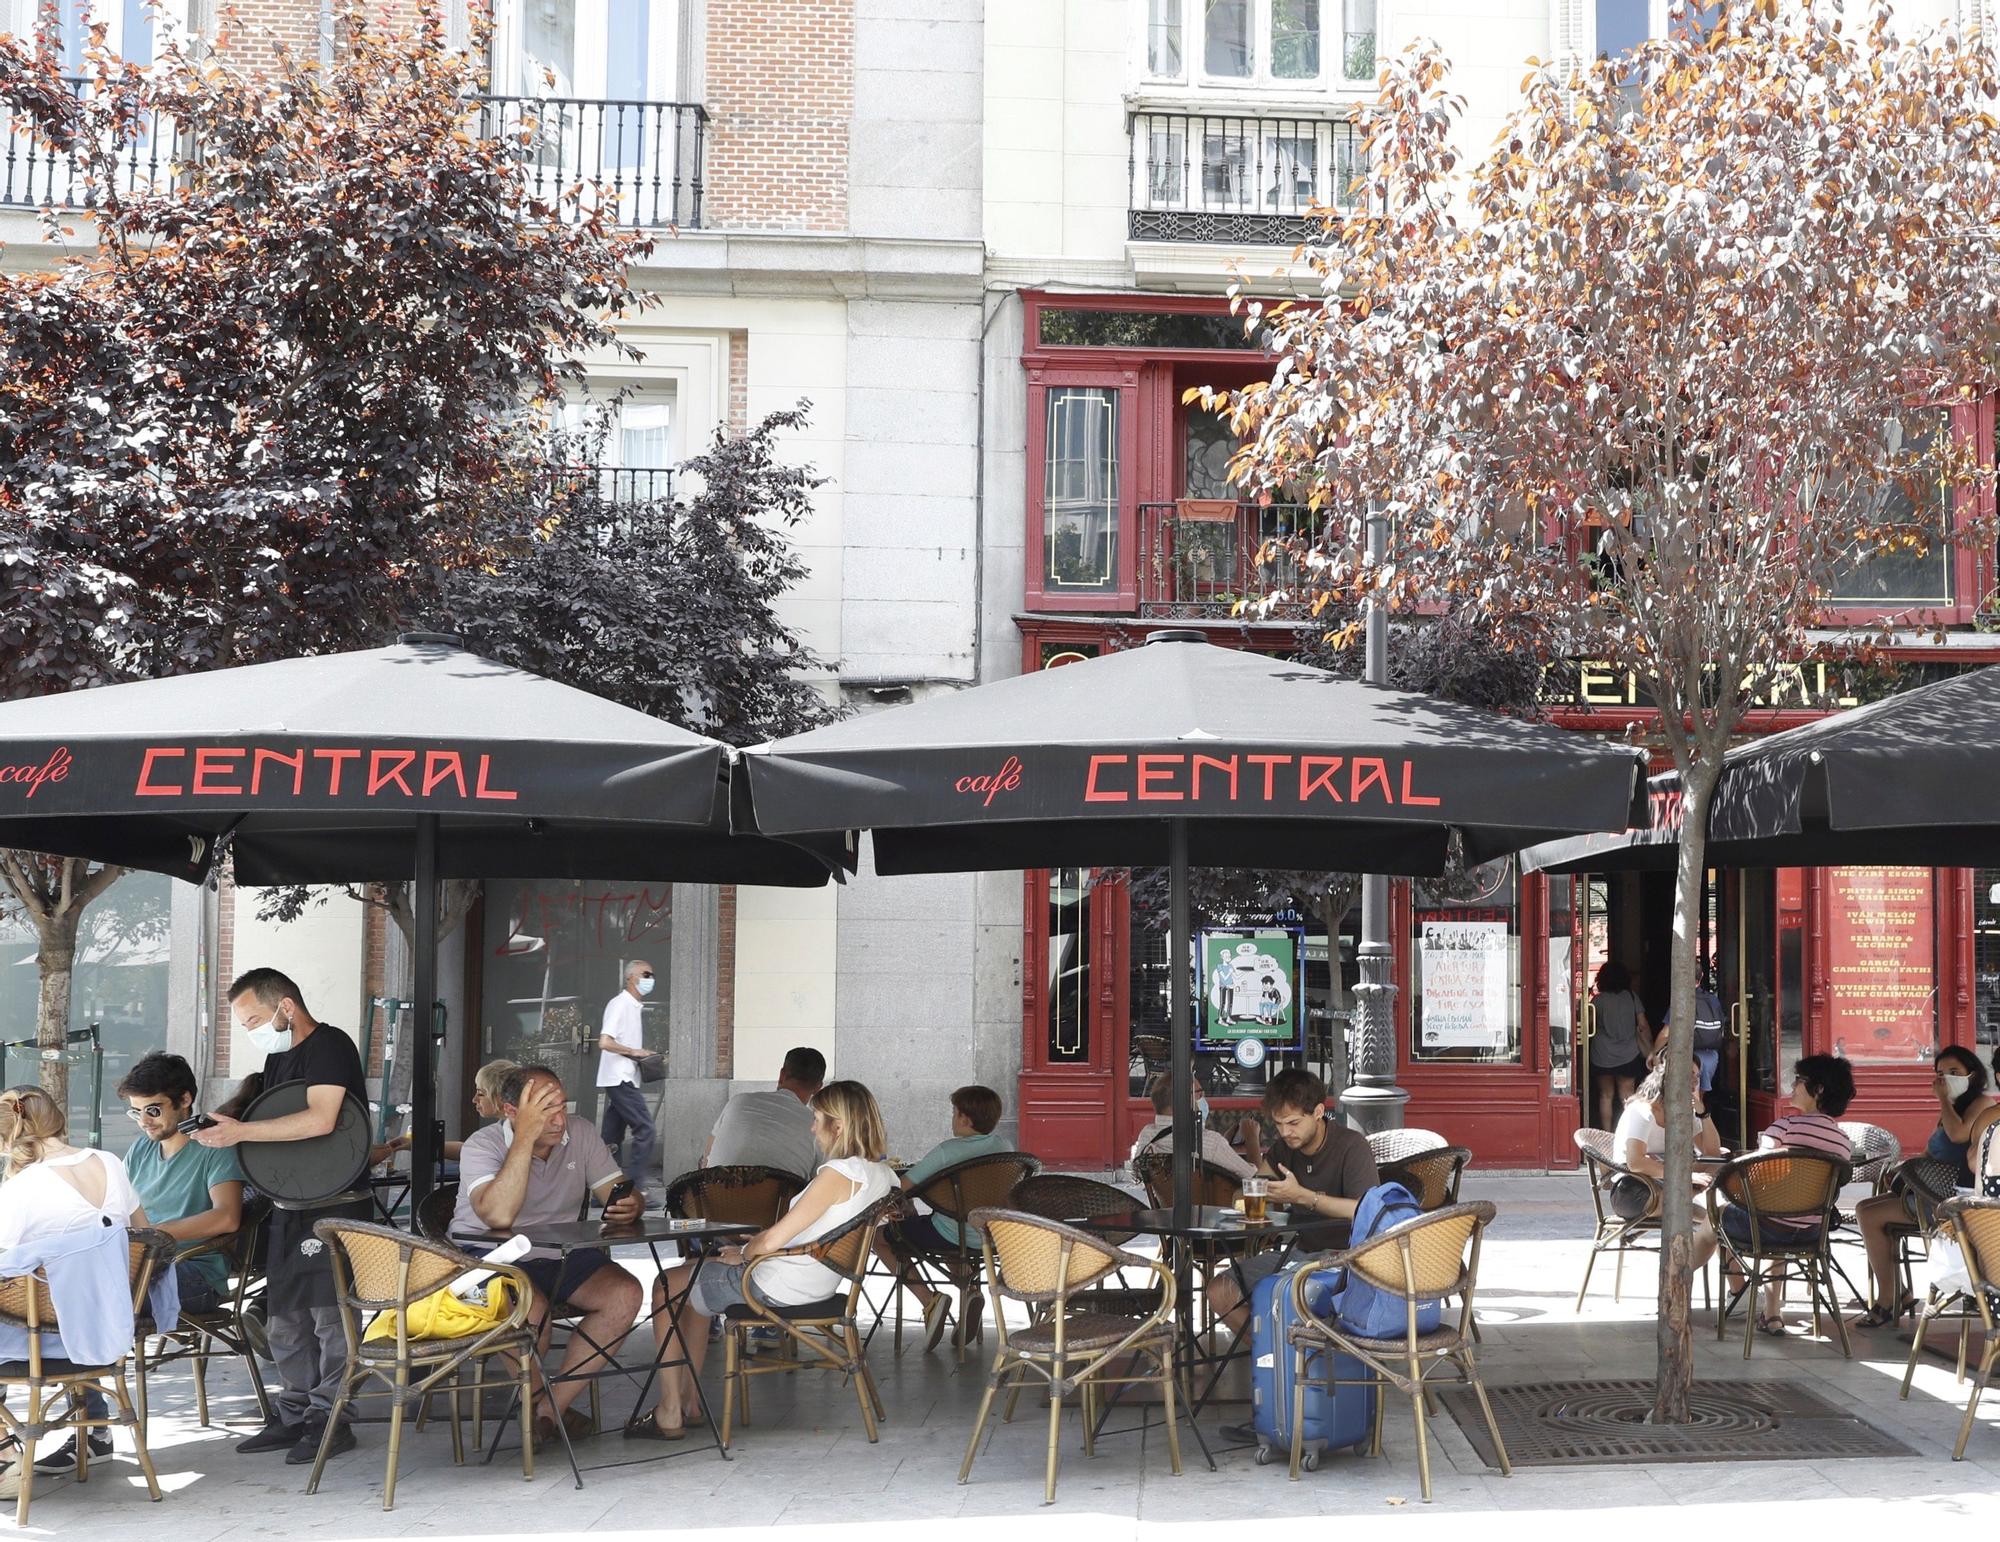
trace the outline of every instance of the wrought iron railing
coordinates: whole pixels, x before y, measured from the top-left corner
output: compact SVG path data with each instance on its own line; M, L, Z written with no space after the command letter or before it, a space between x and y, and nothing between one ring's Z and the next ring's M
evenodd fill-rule
M587 486L594 481L599 495L605 502L616 505L668 501L673 497L675 471L671 467L617 467L590 465L561 470L551 473L558 485Z
M1286 609L1299 602L1303 570L1298 543L1317 529L1321 517L1305 506L1187 499L1176 502L1140 504L1139 602L1142 616L1227 614L1240 602L1282 592L1287 596Z
M706 114L702 106L684 103L486 96L472 104L478 131L490 135L527 133L522 155L528 195L554 209L571 190L580 189L583 209L603 209L618 226L696 229L701 225ZM0 206L85 208L93 201L82 154L52 148L23 113L0 113L6 143L0 151ZM176 152L173 120L151 110L137 117L115 149L114 187L122 193L162 186L172 175ZM66 83L80 100L94 87L90 81L75 77ZM179 159L191 160L197 146L181 146Z
M573 188L582 187L584 208L603 207L617 225L642 228L700 228L707 115L703 107L689 103L490 96L480 99L480 129L485 134L528 132L530 143L524 154L530 195L553 206Z
M35 123L24 113L0 108L0 121L5 131L4 152L0 152L0 206L82 208L91 206L96 196L88 185L85 151L56 149L38 134ZM121 194L152 189L171 178L175 136L172 120L151 109L128 124L124 138L110 149L113 156L112 187ZM71 76L64 81L71 95L81 100L87 97L95 83Z
M1365 169L1364 140L1356 123L1346 118L1141 111L1130 114L1128 130L1129 236L1133 239L1280 245L1296 245L1319 231L1315 208L1346 212L1357 207L1356 180Z

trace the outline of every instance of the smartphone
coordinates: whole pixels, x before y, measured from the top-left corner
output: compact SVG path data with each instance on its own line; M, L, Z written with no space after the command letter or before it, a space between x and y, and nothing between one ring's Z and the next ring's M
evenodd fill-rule
M604 1203L607 1210L632 1194L635 1190L635 1186L631 1179L620 1178L614 1185L607 1195Z
M215 1127L218 1121L205 1114L194 1114L178 1123L176 1127L177 1133L190 1134L200 1130Z

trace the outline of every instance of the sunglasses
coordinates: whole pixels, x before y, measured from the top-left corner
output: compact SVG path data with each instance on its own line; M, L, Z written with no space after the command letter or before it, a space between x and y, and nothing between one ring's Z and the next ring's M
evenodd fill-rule
M158 1118L167 1109L167 1105L159 1103L151 1103L140 1106L127 1106L126 1117L136 1123L143 1118Z

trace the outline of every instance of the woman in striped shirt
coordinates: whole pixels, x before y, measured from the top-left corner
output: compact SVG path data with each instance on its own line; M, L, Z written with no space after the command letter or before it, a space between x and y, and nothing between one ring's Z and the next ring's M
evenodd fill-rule
M1792 1111L1778 1118L1759 1135L1761 1149L1787 1149L1823 1155L1845 1166L1853 1161L1853 1145L1837 1121L1857 1095L1851 1063L1839 1056L1816 1054L1803 1057L1795 1063L1789 1104ZM1820 1235L1822 1216L1818 1212L1758 1216L1766 1236L1781 1235L1789 1242L1808 1242ZM1765 1287L1757 1319L1758 1330L1778 1336L1785 1331L1782 1316L1783 1283L1781 1277ZM1719 1215L1720 1228L1739 1249L1751 1245L1750 1214L1740 1206L1725 1203ZM1697 1236L1697 1270L1715 1246L1713 1236Z

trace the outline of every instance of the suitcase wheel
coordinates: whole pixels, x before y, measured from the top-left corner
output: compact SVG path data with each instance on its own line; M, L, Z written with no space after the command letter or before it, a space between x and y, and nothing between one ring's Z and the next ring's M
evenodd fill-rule
M1316 1472L1321 1464L1321 1451L1317 1448L1309 1448L1302 1453L1302 1467L1305 1472Z
M1275 1459L1275 1453L1272 1448L1267 1445L1260 1443L1257 1447L1255 1453L1255 1461L1258 1466L1268 1465Z

